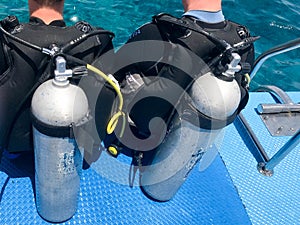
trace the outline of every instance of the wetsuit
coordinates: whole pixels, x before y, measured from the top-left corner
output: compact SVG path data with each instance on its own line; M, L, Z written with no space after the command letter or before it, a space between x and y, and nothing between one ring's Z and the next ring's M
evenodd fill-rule
M50 57L38 51L20 43L0 32L0 73L0 153L4 148L10 152L28 151L33 150L30 114L30 106L31 96L25 100L25 97L45 72L48 67ZM2 27L7 31L13 35L37 46L50 49L54 45L60 47L83 35L96 30L104 30L101 28L96 28L83 21L77 23L73 26L67 27L64 21L60 20L53 21L48 26L41 20L31 16L29 23L20 24L13 19L1 21ZM107 32L102 34L98 34L89 38L73 48L69 49L66 53L91 64L94 59L114 48L113 47L111 37Z
M214 42L201 33L179 26L181 25L165 22L157 22L159 17L154 17L153 21L144 25L135 31L125 45L121 47L117 54L116 64L115 68L119 69L115 74L116 78L122 83L136 83L138 79L131 74L137 74L141 75L143 84L135 91L135 95L127 106L129 115L134 124L138 134L142 137L146 137L150 136L149 122L155 117L159 117L168 125L174 109L181 97L183 90L187 90L193 80L203 73L202 69L212 61L221 52ZM213 18L212 14L207 16L207 12L199 11L185 13L181 18L173 18L179 23L190 24L212 34L216 37L227 42L232 45L237 43L250 36L248 29L241 25L224 19L222 12L217 12ZM236 74L235 78L240 85L241 93L241 102L239 107L228 123L232 122L234 118L246 104L248 100L248 92L244 81L245 79L242 74ZM253 44L251 44L238 52L241 56L241 61L246 62L252 65L254 60L254 51ZM152 136L157 141L161 141L164 137L165 133L162 121L158 120L152 124ZM197 61L198 56L201 60Z

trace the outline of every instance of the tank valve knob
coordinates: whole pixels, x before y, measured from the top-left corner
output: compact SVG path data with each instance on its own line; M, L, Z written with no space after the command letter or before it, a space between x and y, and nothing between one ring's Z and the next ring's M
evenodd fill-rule
M55 77L54 81L56 85L63 84L61 85L67 84L69 83L68 78L71 77L72 77L72 73L73 73L71 69L66 69L66 61L63 57L59 56L56 59L56 70L54 71Z

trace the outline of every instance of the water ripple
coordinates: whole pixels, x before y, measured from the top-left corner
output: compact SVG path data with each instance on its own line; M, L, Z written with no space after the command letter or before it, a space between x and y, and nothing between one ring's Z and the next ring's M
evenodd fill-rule
M85 20L96 26L99 26L112 31L117 35L114 40L114 44L117 48L124 43L130 35L136 28L149 21L153 15L162 12L167 12L179 17L182 13L181 1L175 0L153 0L149 1L141 0L80 0L76 1L66 0L64 12L67 24L70 25L79 20ZM272 47L300 37L300 5L298 0L223 0L223 10L226 18L246 25L250 29L251 34L261 36L261 39L255 43L256 52L256 56ZM275 58L274 60L270 59L264 67L259 71L254 80L252 85L266 84L276 82L282 87L287 90L300 90L300 82L299 49L292 53L283 55ZM3 18L8 15L16 14L21 22L28 21L28 13L27 0L1 0L0 7L0 17ZM274 73L276 78L274 80Z

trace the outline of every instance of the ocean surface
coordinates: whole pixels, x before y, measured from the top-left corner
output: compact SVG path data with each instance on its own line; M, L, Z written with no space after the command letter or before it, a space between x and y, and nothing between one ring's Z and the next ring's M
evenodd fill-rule
M67 24L70 25L77 21L82 20L88 21L93 25L102 27L115 33L114 44L116 48L120 47L128 38L133 31L137 28L150 20L152 16L161 12L166 12L179 17L183 12L180 0L129 0L125 1L119 0L80 0L76 1L66 0L65 17ZM271 48L300 37L300 0L223 0L223 11L226 18L243 24L249 28L252 35L257 35L261 37L255 44L256 57ZM267 60L263 66L252 81L250 86L250 90L254 90L260 85L275 85L287 91L293 91L300 90L300 49L283 54L279 55ZM8 15L17 15L20 21L24 22L28 21L28 13L27 0L1 0L0 7L0 19Z

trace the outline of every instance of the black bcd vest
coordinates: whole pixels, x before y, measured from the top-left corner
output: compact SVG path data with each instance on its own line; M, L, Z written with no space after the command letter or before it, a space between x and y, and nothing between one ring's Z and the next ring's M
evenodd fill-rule
M250 32L246 27L234 22L227 20L215 26L210 26L191 17L177 18L167 14L160 14L153 17L153 23L157 24L158 27L164 40L180 45L190 50L198 56L205 62L208 63L220 54L222 50L222 46L218 46L218 42L211 40L209 36L210 34L215 39L224 40L232 46L250 37ZM204 115L199 115L200 124L207 129L216 129L220 128L226 124L230 124L235 118L238 113L244 108L248 101L249 96L248 94L248 90L245 84L244 78L242 73L236 73L235 78L240 87L241 95L241 102L236 112L225 121L217 121L212 118L208 118ZM251 43L246 46L236 51L241 57L241 62L243 63L247 62L251 67L254 62L254 45ZM215 128L211 127L213 123L216 127Z
M36 83L47 66L49 60L49 56L22 44L0 33L2 37L1 40L6 40L5 43L2 43L8 67L4 73L0 75L0 102L1 106L0 111L0 150L5 148L10 152L32 150L32 138L30 116L30 101L31 97L24 99ZM91 27L87 22L79 22L72 26L68 27L48 26L37 23L13 24L13 26L6 26L6 30L15 36L36 46L49 49L54 45L60 48L71 41L78 38L84 34L96 29L104 30L100 28ZM66 53L82 60L91 64L94 59L107 50L107 46L111 43L111 36L107 33L103 33L91 37L71 49Z

